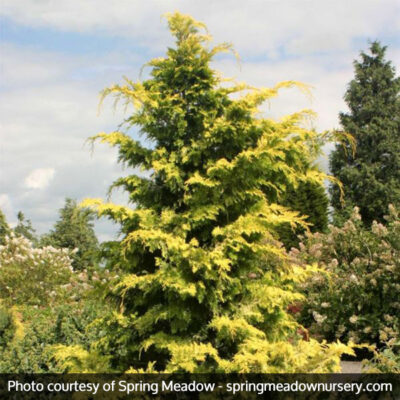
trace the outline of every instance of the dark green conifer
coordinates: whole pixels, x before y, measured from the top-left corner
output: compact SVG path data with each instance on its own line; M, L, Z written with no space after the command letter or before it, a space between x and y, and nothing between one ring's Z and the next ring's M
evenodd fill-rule
M311 232L323 232L327 229L328 223L328 209L329 201L324 186L321 184L306 182L300 184L296 189L292 188L288 188L284 196L283 204L293 210L297 211L302 215L306 217L306 222L310 224L309 228ZM299 226L294 229L288 224L285 224L278 228L279 238L284 244L287 249L298 246L300 240L298 236L302 234L306 231L303 227Z
M349 145L345 146L340 145L331 153L330 162L332 174L342 182L345 194L345 204L341 204L339 191L337 187L331 187L332 203L336 218L347 217L347 210L351 210L354 206L358 206L363 220L366 225L370 225L373 220L382 221L390 203L397 205L400 201L400 78L395 76L395 70L390 61L385 60L386 47L377 42L372 42L368 53L361 52L361 60L354 61L355 77L350 83L345 96L345 100L349 108L349 112L340 114L340 119L343 129L354 136L356 143L356 151L354 155Z
M72 250L77 249L73 257L72 265L75 270L80 270L87 269L94 266L98 248L98 241L94 231L93 222L94 216L93 212L88 209L79 208L75 200L67 198L64 207L60 209L60 217L49 234L43 236L41 242L44 245L52 245L59 248L67 248Z

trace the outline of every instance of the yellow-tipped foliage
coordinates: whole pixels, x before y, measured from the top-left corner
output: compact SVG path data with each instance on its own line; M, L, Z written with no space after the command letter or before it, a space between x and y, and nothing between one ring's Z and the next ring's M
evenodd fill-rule
M283 224L307 227L303 216L277 203L288 186L294 187L300 182L322 182L327 177L314 166L316 152L323 141L318 133L304 126L310 112L300 112L276 121L261 117L258 107L283 88L297 86L303 91L309 88L296 82L283 82L270 89L255 89L239 83L227 88L219 74L209 66L214 55L231 48L226 44L209 49L210 36L202 33L204 26L190 17L175 13L167 16L170 28L177 45L168 49L166 57L151 60L150 78L138 83L126 79L124 85L115 85L103 92L112 95L133 109L119 132L101 133L93 138L117 147L121 163L147 171L143 176L131 175L119 179L113 184L128 191L131 208L88 199L83 205L94 207L100 216L106 216L121 224L122 240L110 244L108 267L117 268L120 279L110 287L109 297L116 301L116 312L102 320L106 334L96 345L95 351L110 357L110 366L119 371L213 372L325 372L338 370L340 354L350 349L338 344L329 345L303 339L301 328L287 311L289 305L302 298L294 289L296 282L303 279L308 270L295 270L276 237L277 228ZM147 148L130 136L133 126L153 145ZM70 363L75 359L63 348L59 348L61 358ZM83 365L89 354L80 352L76 360ZM242 96L234 100L231 94L243 91Z

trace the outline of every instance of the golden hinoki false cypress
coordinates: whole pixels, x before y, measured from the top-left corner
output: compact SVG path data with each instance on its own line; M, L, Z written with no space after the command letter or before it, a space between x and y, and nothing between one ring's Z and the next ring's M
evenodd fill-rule
M305 128L304 120L310 116L310 111L301 111L277 121L260 116L258 106L276 95L280 89L296 86L303 90L304 86L292 81L280 83L272 88L255 89L243 84L228 85L210 65L214 55L232 49L227 43L210 48L210 36L202 33L205 27L190 17L176 13L168 15L169 28L176 40L176 46L168 49L166 56L149 61L150 77L142 82L125 81L124 85L115 85L104 91L104 95L114 95L133 109L120 131L100 134L91 138L118 147L120 161L130 168L139 167L148 173L143 175L134 174L118 179L112 186L128 191L132 208L88 199L83 205L93 207L100 216L106 216L121 224L122 240L109 245L109 266L117 270L120 278L111 284L109 296L117 302L115 312L99 323L106 334L88 351L59 346L57 357L67 363L70 370L91 370L84 361L107 357L109 370L120 371L213 372L317 372L338 371L341 353L351 350L342 344L321 344L314 340L303 340L301 328L287 310L288 306L302 298L294 289L295 283L305 278L307 269L293 267L283 248L276 239L277 227L286 223L294 227L305 224L303 217L278 203L288 186L295 187L301 182L322 183L327 177L313 165L324 136ZM128 130L137 126L150 147L131 137Z

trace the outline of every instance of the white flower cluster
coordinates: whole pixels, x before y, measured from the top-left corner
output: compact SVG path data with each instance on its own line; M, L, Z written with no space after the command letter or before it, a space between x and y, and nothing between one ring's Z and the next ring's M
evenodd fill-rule
M68 284L71 280L73 272L71 265L71 252L67 249L57 249L51 246L40 248L34 248L31 242L24 237L13 234L9 236L5 237L4 245L0 246L0 289L1 297L14 303L28 303L40 305L47 304L51 299L56 297L58 289L64 284Z
M327 316L322 315L315 311L313 311L312 313L314 320L318 323L316 324L321 324L326 320Z

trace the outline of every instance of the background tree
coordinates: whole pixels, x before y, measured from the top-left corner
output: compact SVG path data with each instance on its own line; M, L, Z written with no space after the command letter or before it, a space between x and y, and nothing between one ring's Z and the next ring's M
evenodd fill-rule
M22 236L31 241L33 245L37 245L38 241L37 235L35 230L32 225L31 220L25 218L25 216L22 211L18 211L17 217L18 221L16 226L14 227L13 232L18 236Z
M288 188L283 196L282 204L293 210L297 211L302 215L307 217L306 222L310 224L308 229L312 232L323 232L327 230L328 224L328 212L329 200L324 185L315 183L306 182L301 184L296 188ZM300 241L299 235L302 235L305 231L304 227L298 226L295 229L288 224L285 224L278 228L279 239L283 242L286 248L289 249L293 247L297 247Z
M339 344L321 345L314 340L302 340L301 328L287 311L288 305L302 297L293 290L294 282L305 277L307 269L294 270L281 245L275 241L277 227L284 223L303 224L303 219L296 213L276 203L288 186L296 187L300 182L322 183L325 176L313 167L314 143L318 143L318 134L302 127L308 112L298 112L278 122L259 117L258 105L275 96L280 88L294 86L294 82L282 83L271 89L252 89L243 84L222 85L222 77L209 66L215 54L231 49L225 44L209 49L209 36L199 32L204 26L190 17L175 13L168 17L170 29L176 40L176 46L168 49L166 57L154 59L148 64L151 68L150 79L136 83L126 79L126 84L113 86L104 92L114 94L136 109L127 119L125 129L136 125L153 146L148 149L125 132L102 133L94 138L118 147L120 160L130 167L139 167L150 172L150 178L134 174L117 180L112 186L126 189L135 208L94 200L83 203L93 206L100 216L107 216L121 224L123 239L112 244L114 268L119 268L119 279L110 286L109 297L115 300L116 310L102 322L103 338L93 346L93 351L109 360L112 371L138 370L176 372L323 372L339 369L340 354L349 349ZM60 346L56 358L76 370L88 369L84 362L89 359L95 365L86 350ZM243 91L239 100L229 95Z
M354 205L358 206L364 223L370 225L373 220L382 221L389 204L400 204L400 78L395 78L395 70L390 61L385 60L386 47L377 42L373 42L370 47L370 54L361 52L361 61L354 61L355 77L350 83L345 96L345 100L349 108L349 113L340 113L340 120L344 130L353 135L356 141L356 151L354 155L350 146L336 146L330 157L330 163L332 174L342 182L345 193L345 205L343 210L337 186L331 189L332 203L337 216L344 213L347 218Z
M98 249L98 241L94 231L93 222L94 218L94 214L91 210L78 207L74 199L66 198L64 207L59 210L60 216L50 233L42 237L41 242L44 245L52 245L59 248L67 248L71 250L77 249L72 258L72 265L75 270L81 270L91 268L96 264L96 260Z
M0 211L0 245L2 245L5 243L4 240L5 236L9 234L10 233L10 229L7 223L5 216L1 210Z

